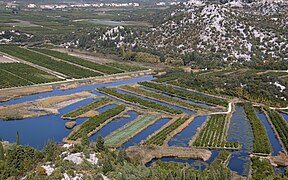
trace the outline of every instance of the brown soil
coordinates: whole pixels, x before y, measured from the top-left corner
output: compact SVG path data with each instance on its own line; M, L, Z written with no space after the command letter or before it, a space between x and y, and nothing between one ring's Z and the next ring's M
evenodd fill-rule
M205 161L207 161L211 156L211 151L203 149L188 148L180 147L173 147L153 146L132 146L126 149L126 151L129 158L138 161L143 165L151 161L152 159L166 157L189 158L194 159L199 159Z
M70 122L66 122L65 124L65 126L67 129L71 129L76 126L76 122L74 121Z

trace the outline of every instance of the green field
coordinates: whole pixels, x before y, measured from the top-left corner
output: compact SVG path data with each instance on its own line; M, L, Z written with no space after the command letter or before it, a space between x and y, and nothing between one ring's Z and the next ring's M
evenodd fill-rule
M61 80L60 79L41 70L40 70L28 65L20 63L0 63L0 88L6 88L13 87L30 85L35 84L52 82L57 81Z
M63 61L57 61L47 56L34 52L31 51L17 46L5 45L0 45L0 51L23 60L30 62L49 69L63 74L69 77L76 78L82 78L93 77L101 75L100 73L95 72L84 69L71 64L69 64Z
M133 66L125 64L115 63L107 63L106 65L112 66L117 68L120 69L125 70L123 71L130 72L139 71L148 70L145 68L137 66Z
M52 56L56 58L71 62L88 68L96 70L102 73L109 74L109 75L112 74L123 73L124 71L116 68L100 64L96 63L86 60L73 56L69 55L66 53L64 53L47 49L45 49L33 48L33 50Z
M99 108L100 107L112 101L111 100L111 99L104 97L106 98L102 98L102 99L89 104L83 107L81 107L73 111L63 115L62 118L76 119L79 116L93 109Z
M226 142L225 138L226 126L227 122L226 117L226 115L211 115L205 127L201 130L194 143L193 142L193 146L197 147L212 148L223 148L230 149L228 148L234 149L235 147L235 149L239 148L240 144L231 142Z
M150 123L156 120L157 117L153 116L145 116L135 122L130 123L130 124L123 128L118 130L113 133L109 135L105 138L105 144L110 145L115 145L126 142L129 139L136 135L136 133L140 133L139 132L142 128L146 126Z

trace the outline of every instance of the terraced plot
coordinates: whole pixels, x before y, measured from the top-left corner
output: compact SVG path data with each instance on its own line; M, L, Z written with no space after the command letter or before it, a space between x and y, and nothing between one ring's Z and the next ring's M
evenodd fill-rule
M63 115L62 118L73 119L75 119L81 115L85 114L86 113L91 110L98 108L112 101L110 100L112 99L106 98L102 98L102 99L89 104L83 107L81 107L73 111Z
M119 147L120 146L128 140L133 137L140 132L147 126L148 126L156 121L157 117L153 116L144 116L137 120L132 122L126 126L109 135L105 138L105 144L107 144L109 146Z
M226 100L202 95L194 93L195 94L186 91L180 90L175 88L170 85L164 85L159 83L151 82L146 82L148 81L139 83L141 85L150 88L173 95L190 100L192 100L196 102L199 102L214 105L219 105L225 107L229 106L228 105L228 103Z
M64 53L47 49L32 48L34 49L33 50L46 54L50 56L74 63L88 68L93 69L106 74L112 74L123 73L124 71L113 67L100 64L96 63L86 60L73 56L69 55L66 53Z
M7 72L0 69L0 86L1 90L3 88L18 87L23 86L32 85L33 83L28 81L24 79Z
M266 108L265 107L265 111L267 112L268 117L270 120L270 121L274 127L274 132L275 130L278 135L278 136L282 142L287 152L288 148L288 125L286 121L284 119L277 111Z
M226 115L212 115L205 126L201 131L192 145L196 147L206 148L227 149L236 149L240 148L240 147L239 143L227 142L226 143L225 136L226 128L227 124Z
M126 85L127 86L121 86L121 88L119 88L129 92L141 95L145 97L151 98L157 100L166 102L169 104L178 106L190 109L197 110L202 109L202 110L206 109L200 106L183 101L179 99L178 99L163 95L162 94L150 91L148 91L138 88Z
M76 78L85 78L90 77L99 76L102 74L81 68L77 66L67 63L63 61L57 61L47 56L34 52L31 51L17 46L5 45L0 45L0 51L23 60L30 62L49 69L63 74L69 77Z
M86 134L87 134L95 129L107 120L117 115L123 111L125 110L125 106L121 105L119 106L118 106L93 117L92 117L87 120L82 124L81 124L80 128L73 132L69 135L68 140L76 140L82 136L84 132Z
M114 63L107 63L106 65L112 66L125 71L128 72L140 71L147 70L147 69L142 67L136 66L131 66L126 64Z
M120 93L113 89L107 88L98 88L98 91L105 93L114 97L119 98L132 103L138 104L145 107L167 112L173 114L181 114L182 112L183 111L172 109L174 108L169 108L169 107L146 100L142 99L138 97L126 94L124 94Z
M164 142L169 134L176 129L181 125L185 123L188 119L187 117L184 117L177 119L172 123L168 126L162 129L155 134L147 140L144 143L144 144L149 145L149 144L162 145L164 144Z

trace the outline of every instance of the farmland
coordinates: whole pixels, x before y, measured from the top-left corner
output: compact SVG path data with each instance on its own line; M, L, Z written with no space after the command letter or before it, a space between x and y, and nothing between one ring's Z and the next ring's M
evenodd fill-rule
M81 107L73 111L63 115L62 117L65 119L75 119L81 115L82 115L90 111L91 110L96 109L112 101L108 98L102 98L102 99L89 104L83 107Z
M4 45L0 45L0 52L3 52L18 58L35 64L49 69L63 74L69 77L74 78L81 78L97 76L101 75L102 74L96 72L90 71L62 61L53 60L53 59L47 56L33 52L29 50L16 46Z
M194 93L194 94L192 93L180 90L174 88L170 85L164 85L159 83L149 82L141 82L139 84L144 86L150 88L173 95L181 97L186 99L190 99L194 101L199 102L215 105L219 105L225 107L227 107L228 104L226 100L223 100L216 98L208 96L206 96Z
M283 144L287 152L288 148L288 125L287 123L280 114L276 111L266 108L265 107L266 114L267 112L268 117L272 123L272 124L274 127L274 129L278 135L278 136Z
M110 118L111 118L117 115L123 111L125 110L125 106L121 105L111 109L100 114L90 118L87 120L82 124L81 124L80 128L73 132L72 133L68 138L70 140L74 140L74 141L82 137L83 134L87 134L92 131L96 129L97 127Z
M125 85L127 86L122 86L121 89L134 93L145 96L146 97L161 101L164 101L170 104L186 108L194 110L204 109L203 107L193 104L189 103L179 99L174 98L167 96L162 95L164 94L156 93L151 91L147 91L136 87L129 86Z
M118 68L119 69L123 70L127 72L139 71L146 70L148 69L141 67L137 66L133 66L125 64L115 63L108 63L105 65L107 65Z
M154 122L157 118L158 117L150 116L142 116L144 117L140 117L140 119L134 121L120 129L107 136L105 139L105 144L109 145L114 147L114 146L118 147L120 146L129 139L136 135L138 133L142 131L143 129L144 128Z
M86 60L73 56L69 55L66 53L64 53L47 49L45 49L33 48L33 50L40 52L47 55L73 63L98 71L101 73L104 73L109 75L112 74L123 73L124 71L108 66L100 64L99 64Z
M261 153L270 154L272 151L271 145L265 128L261 121L260 120L255 113L255 111L253 105L250 103L245 103L244 108L247 116L251 125L253 132L254 139L253 148L253 152L256 153Z
M35 84L52 82L57 81L61 80L60 79L41 70L40 70L28 65L20 63L3 63L1 64L0 65L0 69L1 79L0 88L5 88L21 86L25 86Z
M151 137L147 139L147 140L143 143L147 145L152 144L159 145L163 145L165 140L166 140L167 136L181 125L186 121L189 119L186 117L176 119L173 123L172 122L169 126L165 127Z
M176 110L172 108L170 108L166 106L155 103L150 101L144 100L135 96L124 94L120 93L113 89L105 88L99 88L98 90L101 92L108 94L113 96L124 100L133 103L138 104L145 107L154 109L167 112L168 113L175 114L179 114L183 113L179 110Z
M207 123L203 129L201 131L192 145L196 147L209 148L213 149L214 148L218 149L216 148L222 149L220 148L229 149L238 149L240 145L238 143L228 142L225 141L225 136L227 120L226 115L211 115Z

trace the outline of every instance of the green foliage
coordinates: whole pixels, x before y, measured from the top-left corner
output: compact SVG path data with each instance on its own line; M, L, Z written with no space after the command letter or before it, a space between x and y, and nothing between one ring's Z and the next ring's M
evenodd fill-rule
M81 139L81 145L85 147L87 147L90 143L89 139L86 132L84 131L83 131Z
M0 140L0 161L3 161L4 159L4 150L2 142Z
M205 96L197 93L193 93L177 89L176 89L169 85L165 85L157 83L151 82L147 82L140 82L139 84L144 86L150 88L173 95L198 102L200 102L214 105L218 105L222 106L227 107L228 103L226 100L221 99L208 96Z
M57 156L58 155L57 150L57 146L52 140L48 140L48 143L44 146L43 151L43 152L45 156L45 161L50 162L54 160L55 160L55 159Z
M124 60L137 61L142 62L146 62L155 63L160 62L160 58L158 56L150 54L151 53L141 52L125 52L123 55Z
M284 147L287 151L288 149L288 125L286 121L284 119L277 111L269 109L270 108L265 108L265 110L267 113L274 127L280 138L280 139L284 145Z
M253 157L251 158L252 164L252 179L255 180L259 180L268 179L269 176L272 180L273 178L274 172L272 167L269 161L265 159L261 159L258 157Z
M225 140L225 135L224 137L226 130L226 115L220 115L211 115L207 123L203 129L200 132L193 144L193 146L211 148L215 148L236 149L240 148L240 144L239 143L227 142Z
M96 143L96 149L98 152L102 152L105 151L106 148L105 148L104 144L104 140L100 134L97 138Z
M62 117L65 118L72 118L74 119L83 114L93 109L99 108L100 107L112 101L111 100L111 99L105 97L101 99L101 100L93 102L83 107L81 107L73 111L63 115Z
M163 129L156 134L154 135L144 142L144 144L148 144L163 145L165 140L170 133L176 129L181 125L187 121L189 119L186 117L182 118L180 118L175 121L168 126Z
M245 103L244 105L244 109L248 119L251 125L253 132L254 139L253 148L253 152L256 153L264 153L268 154L272 152L272 148L268 137L267 132L264 126L261 121L257 116L255 113L254 107L253 107L252 103Z
M105 161L104 159L102 170L104 174L106 174L114 169L113 168L113 167L111 162L109 158L105 158Z
M148 69L138 66L132 66L127 64L123 64L122 62L122 64L118 63L107 63L106 65L112 66L117 68L120 69L124 70L124 71L128 72L141 71L146 70Z
M81 137L83 132L84 132L88 133L94 130L100 125L108 119L113 117L125 110L125 106L121 105L119 106L118 106L93 117L90 118L83 123L81 124L80 128L72 133L73 134L68 137L69 140L76 140Z
M148 97L152 97L154 99L161 101L161 100L173 105L179 105L185 108L196 110L200 109L204 109L206 108L193 104L189 103L179 99L163 95L163 94L158 93L150 91L142 90L144 89L136 88L131 86L125 85L126 86L122 86L122 89L126 90L133 93L146 96Z
M120 93L113 89L107 88L98 88L99 91L116 97L124 100L127 101L144 106L144 107L151 108L168 112L174 114L181 114L182 112L183 111L172 109L174 108L169 108L169 107L158 104L157 103L146 100L144 100L138 97L126 94L124 94Z
M0 51L24 60L44 67L50 69L54 71L59 72L70 77L77 78L82 78L98 76L101 74L91 71L87 70L65 62L63 61L58 61L51 58L47 56L34 52L31 51L17 46L5 45L0 45Z
M96 63L86 60L73 56L69 55L66 53L64 53L47 49L45 49L33 48L33 50L46 54L50 56L74 63L88 68L93 69L106 74L112 74L121 73L125 71L123 71L113 67L100 64Z
M16 145L19 145L19 132L17 130L16 135Z

